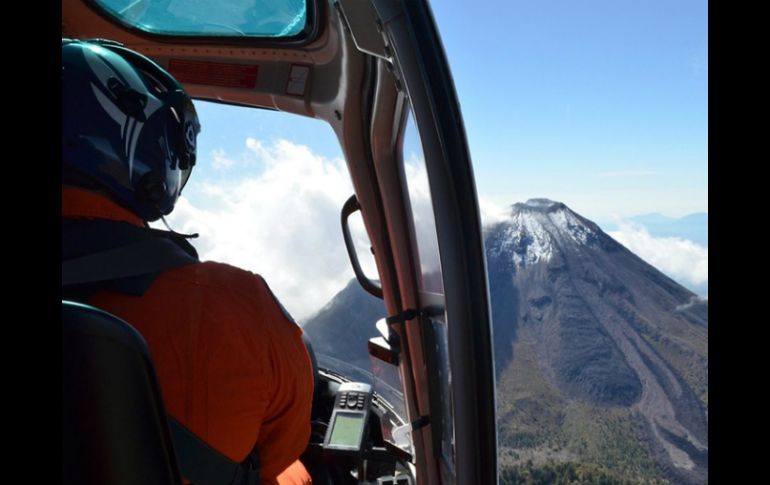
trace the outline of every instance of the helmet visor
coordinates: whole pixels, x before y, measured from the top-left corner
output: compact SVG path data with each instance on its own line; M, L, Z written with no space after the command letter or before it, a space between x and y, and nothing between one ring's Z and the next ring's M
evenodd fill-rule
M172 163L171 168L180 171L179 178L180 182L179 191L186 185L193 167L196 163L197 135L200 130L200 126L195 108L190 99L184 92L178 91L168 92L167 133Z

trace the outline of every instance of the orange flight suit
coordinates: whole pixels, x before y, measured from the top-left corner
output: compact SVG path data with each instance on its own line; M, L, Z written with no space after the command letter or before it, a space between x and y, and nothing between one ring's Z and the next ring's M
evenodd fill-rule
M297 459L308 444L313 383L311 362L301 337L302 330L285 316L262 277L223 263L205 262L165 270L141 297L103 291L94 295L88 302L129 322L143 335L151 351L167 411L198 436L232 460L242 462L256 444L260 457L262 483L284 485L307 484L311 482L308 472ZM62 218L91 218L123 221L142 227L141 219L105 197L92 192L70 187L62 187Z

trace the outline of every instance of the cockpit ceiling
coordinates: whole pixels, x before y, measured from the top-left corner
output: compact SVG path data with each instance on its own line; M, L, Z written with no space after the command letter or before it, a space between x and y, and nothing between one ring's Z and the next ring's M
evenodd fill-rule
M183 83L189 94L197 99L278 110L323 119L334 125L344 111L343 102L357 84L348 81L348 76L356 69L350 64L362 61L349 59L354 50L347 47L338 15L331 15L327 1L296 0L62 0L62 37L111 39L152 58ZM207 8L218 11L202 18ZM261 24L252 18L262 12ZM186 29L200 31L193 34L181 32Z

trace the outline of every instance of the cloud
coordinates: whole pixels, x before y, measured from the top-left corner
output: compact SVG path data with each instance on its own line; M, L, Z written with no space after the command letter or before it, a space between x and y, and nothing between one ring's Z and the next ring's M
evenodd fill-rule
M708 249L691 241L676 237L653 237L644 226L637 223L621 222L617 231L609 231L609 235L647 262L674 279L689 287L700 286L708 282Z
M708 301L707 295L706 297L693 296L687 303L679 305L675 308L675 311L683 311L693 307L697 304L703 303Z
M280 139L271 143L248 137L245 141L247 164L236 162L222 149L211 151L214 167L239 176L227 182L198 181L194 175L167 221L176 232L201 234L199 238L192 240L202 259L227 263L262 275L281 302L297 320L304 320L324 305L354 277L344 243L340 226L340 209L354 191L344 159L330 159L314 154L309 147ZM424 162L414 154L404 163L424 271L438 267L437 244ZM379 279L360 212L350 217L351 232L364 273L372 279ZM491 223L503 219L507 209L481 198L480 204L483 223ZM256 169L246 176L238 175L246 165Z
M281 139L270 143L248 137L245 142L247 165L235 161L221 148L210 153L216 167L229 169L230 181L213 183L192 178L167 221L176 232L201 234L193 242L202 260L219 261L243 268L262 275L278 298L297 320L305 320L328 302L354 276L344 243L340 223L340 212L344 203L354 192L344 159L330 159L314 154L309 147ZM424 162L414 154L404 163L424 272L438 267L437 244ZM350 217L351 233L364 273L372 279L379 279L362 218L359 211ZM483 219L498 220L506 210L482 199ZM248 165L256 169L246 176L239 174Z
M201 237L193 241L202 259L224 262L262 275L276 295L296 319L303 319L322 306L353 277L340 228L339 215L342 206L353 190L344 160L324 158L313 153L308 147L281 140L267 144L249 137L245 144L264 168L258 175L245 176L231 182L215 185L206 181L196 182L194 175L175 209L167 219L171 227L178 232L199 232ZM362 245L369 243L361 223L353 225L354 238ZM217 150L215 159L228 160L223 150Z
M213 150L210 154L213 164L214 169L219 170L225 170L231 168L235 163L233 160L226 157L224 150L220 149L216 149L218 150Z
M481 221L483 226L487 226L509 219L511 209L510 206L501 206L490 200L479 195L479 205Z

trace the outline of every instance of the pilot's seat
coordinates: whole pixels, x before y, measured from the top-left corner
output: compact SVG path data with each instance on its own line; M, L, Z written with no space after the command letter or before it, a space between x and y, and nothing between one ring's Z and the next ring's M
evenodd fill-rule
M135 484L160 485L181 484L181 478L173 448L165 411L151 358L143 337L130 325L114 316L86 305L62 301L62 359L63 413L62 418L63 484Z
M200 484L259 484L259 463L237 464L231 462L196 438L177 422L167 417L149 350L143 337L129 324L113 315L84 304L62 301L62 363L63 413L62 418L63 484L83 485L112 484L178 485L182 483L180 470ZM313 366L317 386L317 364L309 341L305 339ZM255 452L251 458L259 460Z

